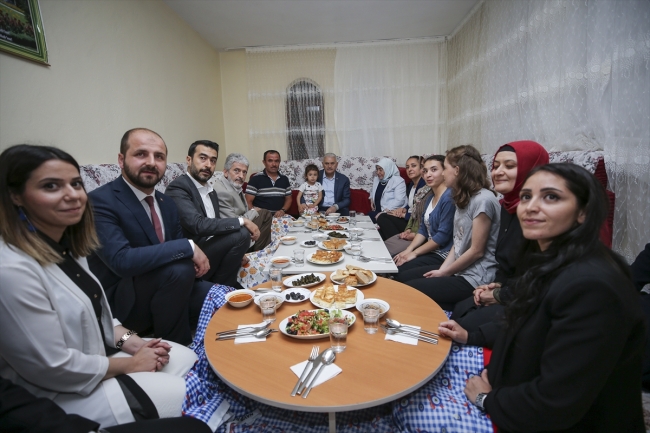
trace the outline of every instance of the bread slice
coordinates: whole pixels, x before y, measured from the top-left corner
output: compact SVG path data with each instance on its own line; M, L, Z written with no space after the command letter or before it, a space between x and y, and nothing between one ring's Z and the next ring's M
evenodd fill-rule
M358 276L350 275L349 276L345 278L345 284L349 286L355 286L357 285L359 281L357 277Z
M363 270L362 271L358 271L356 277L361 284L367 284L371 282L373 278L373 275L371 271Z

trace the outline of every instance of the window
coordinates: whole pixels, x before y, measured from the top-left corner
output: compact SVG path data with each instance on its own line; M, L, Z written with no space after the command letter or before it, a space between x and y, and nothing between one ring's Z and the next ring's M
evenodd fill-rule
M312 80L305 78L300 78L290 85L287 92L286 107L288 154L288 159L300 159L315 158L324 156L324 137L325 133L324 122L324 109L322 93L319 86Z

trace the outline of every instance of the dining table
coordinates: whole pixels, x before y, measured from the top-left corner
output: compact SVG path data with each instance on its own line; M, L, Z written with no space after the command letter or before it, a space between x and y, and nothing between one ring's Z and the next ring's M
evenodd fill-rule
M253 301L242 309L226 304L215 312L206 329L204 342L208 361L218 377L235 390L252 399L272 406L290 410L329 413L329 432L336 432L336 413L374 407L397 399L417 389L432 379L445 363L452 345L452 340L441 337L436 344L419 341L414 345L387 340L384 332L369 334L364 329L363 316L353 306L347 310L356 316L356 321L349 327L346 350L336 355L335 364L343 370L340 374L313 388L307 398L289 395L298 379L289 367L308 359L313 345L319 345L321 353L331 345L327 333L317 339L298 338L275 331L263 341L236 345L233 340L218 340L215 333L236 328L241 325L262 323L261 310ZM380 321L392 318L404 324L419 326L424 330L437 332L439 323L448 319L443 310L431 299L414 288L387 278L378 277L374 283L359 289L366 299L380 299L389 303L389 309ZM317 309L308 298L301 302L284 301L277 309L275 322L269 328L276 329L282 320L302 310ZM332 282L328 279L308 289L312 291ZM268 281L251 290L268 289L272 285Z
M398 272L397 267L393 261L375 225L368 215L358 215L355 219L356 224L352 226L364 230L360 236L362 251L361 256L365 257L385 259L386 260L372 260L366 263L347 252L343 252L343 261L335 264L316 264L309 261L310 255L320 247L316 246L308 247L300 245L304 241L312 241L315 234L324 235L330 231L310 230L304 222L299 226L293 225L286 234L297 238L296 243L289 245L281 243L272 257L284 256L292 258L294 249L305 249L305 259L303 267L293 263L282 269L283 274L296 274L310 272L332 271L348 264L363 267L377 273L389 274ZM351 228L350 223L340 224L346 232ZM330 224L339 224L336 220L332 219Z

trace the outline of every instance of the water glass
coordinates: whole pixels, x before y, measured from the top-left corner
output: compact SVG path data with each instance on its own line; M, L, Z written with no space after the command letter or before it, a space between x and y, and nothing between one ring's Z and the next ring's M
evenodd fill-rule
M334 352L337 353L343 352L346 348L347 335L348 331L348 326L344 319L337 318L335 319L330 319L329 323L329 327L331 347Z
M351 210L349 212L349 227L351 228L356 227L356 212L357 211Z
M362 311L364 322L364 329L368 334L374 334L378 331L378 327L380 311L378 308L366 308Z
M262 313L263 317L263 321L269 323L273 323L276 319L276 301L275 297L271 296L268 296L260 298L260 306Z
M304 249L300 248L298 249L294 249L293 252L293 262L296 267L303 267L305 262L305 253Z
M272 289L276 291L280 291L282 288L282 270L277 268L271 268L269 271L269 277L271 281L272 285Z
M356 258L360 256L362 251L361 242L360 240L354 240L350 241L350 247L347 251Z

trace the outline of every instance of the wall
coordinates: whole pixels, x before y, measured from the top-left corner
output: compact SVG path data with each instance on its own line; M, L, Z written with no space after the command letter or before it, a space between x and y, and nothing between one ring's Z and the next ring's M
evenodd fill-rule
M45 144L60 147L75 156L81 164L115 162L121 136L128 129L139 126L147 127L161 134L169 148L169 161L184 161L187 148L192 141L205 138L224 143L219 56L202 38L160 0L121 1L103 0L39 0L49 55L50 68L0 52L0 150L17 143Z

